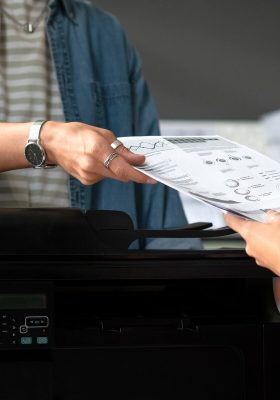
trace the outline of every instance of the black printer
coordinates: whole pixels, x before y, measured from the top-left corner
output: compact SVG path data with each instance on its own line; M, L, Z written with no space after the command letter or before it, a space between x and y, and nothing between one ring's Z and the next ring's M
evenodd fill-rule
M278 376L280 365L280 321L272 290L272 274L267 270L259 267L241 250L228 249L191 251L143 251L128 250L129 244L144 237L213 237L229 233L225 228L215 232L207 223L193 224L178 230L160 231L136 231L129 217L125 213L111 212L83 212L72 209L0 209L0 399L10 400L18 398L25 400L79 400L120 398L124 400L208 399L223 400L268 400L279 399Z

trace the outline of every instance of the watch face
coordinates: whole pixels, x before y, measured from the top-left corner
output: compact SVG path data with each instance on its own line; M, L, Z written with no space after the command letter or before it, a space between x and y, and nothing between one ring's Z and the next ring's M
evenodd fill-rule
M42 165L44 163L45 159L45 155L42 147L39 145L35 143L30 143L26 145L25 150L25 154L26 158L32 165L33 166L37 167Z

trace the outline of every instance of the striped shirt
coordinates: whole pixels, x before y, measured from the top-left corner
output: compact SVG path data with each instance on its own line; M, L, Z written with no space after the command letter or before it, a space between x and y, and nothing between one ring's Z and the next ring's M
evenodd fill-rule
M45 8L46 10L36 29L33 33L26 33L22 27L18 25L4 13L0 11L0 122L26 122L38 120L45 120L64 121L63 111L54 68L49 52L46 34L47 0L1 0L1 4L8 14L13 16L20 23L35 22ZM0 173L0 207L69 207L69 197L68 176L60 167L48 170L31 168Z

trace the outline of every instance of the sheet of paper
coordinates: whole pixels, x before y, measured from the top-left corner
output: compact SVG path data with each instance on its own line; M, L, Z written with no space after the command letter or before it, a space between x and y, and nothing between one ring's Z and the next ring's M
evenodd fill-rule
M176 120L161 120L160 123L161 136L195 136L218 135L230 140L240 143L279 161L276 157L272 156L270 150L272 148L267 145L267 132L264 126L258 121L241 121L213 120L209 121L205 120ZM203 203L188 195L180 192L180 196L185 213L189 223L200 221L207 221L212 223L213 227L217 229L226 225L223 217L223 213L220 209L213 207L210 208L207 204Z
M147 156L145 164L136 169L175 189L217 208L244 216L251 219L262 221L268 209L280 210L280 164L273 160L247 147L218 136L149 136L145 137L127 137L119 138L130 151Z

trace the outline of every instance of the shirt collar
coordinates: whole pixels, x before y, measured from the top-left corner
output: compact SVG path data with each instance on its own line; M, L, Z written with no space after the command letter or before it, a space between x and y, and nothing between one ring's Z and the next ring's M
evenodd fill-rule
M50 0L49 3L49 5L50 9L54 9L58 2L61 2L62 6L63 6L68 17L72 22L75 22L75 14L73 4L74 3L70 0Z

